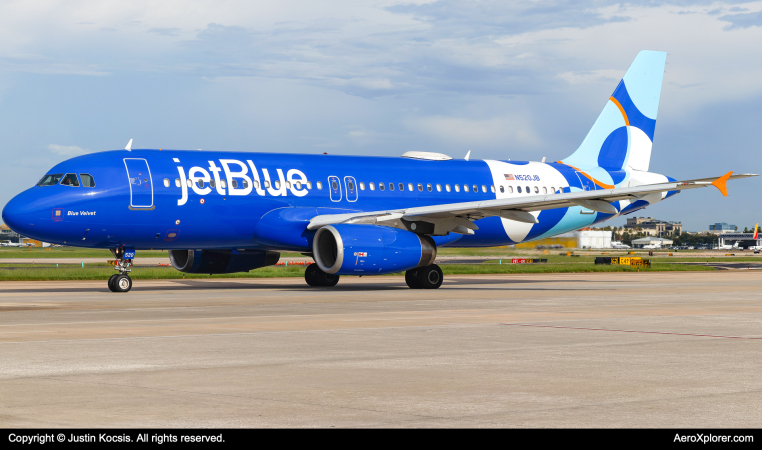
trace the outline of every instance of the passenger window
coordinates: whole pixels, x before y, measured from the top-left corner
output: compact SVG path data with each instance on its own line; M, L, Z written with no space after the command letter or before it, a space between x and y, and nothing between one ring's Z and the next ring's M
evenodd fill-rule
M518 193L522 193L522 190L520 186L517 186L517 191Z
M436 188L437 192L441 192L442 190L441 184L436 184Z
M463 185L463 188L464 192L469 192L469 186L467 185Z
M225 180L221 180L220 183L221 187L223 188L227 188L227 184Z
M85 187L95 187L94 179L91 175L83 173L84 174L80 174L80 177L82 181L82 186ZM168 188L169 184L169 180L167 178L165 184Z
M473 185L473 191L474 193L478 193L478 187L477 185Z
M495 186L493 185L491 185L491 192L494 193L496 192Z
M360 182L359 184L360 188L360 190L365 190L365 186L364 182Z
M199 179L197 182L197 186L200 188L204 188L204 180Z
M451 192L451 188L449 184L446 184L445 188L447 192Z
M504 194L505 190L503 186L499 186L499 189L502 194L503 192Z
M393 183L389 183L389 189L390 191L394 191L395 188Z
M404 191L404 185L403 183L399 183L398 186L400 191ZM411 191L412 189L412 184L411 186Z
M177 187L181 187L180 179L178 178L176 178L175 181L175 186Z
M316 185L318 189L318 190L322 190L322 182L318 181L317 183L316 181Z
M275 189L280 189L281 185L279 180L275 180L274 183ZM246 183L244 180L244 187L246 187Z
M312 184L311 182L307 182L307 189L312 189Z
M511 186L508 187L508 191L511 195L513 192L513 187Z
M369 183L369 188L371 191L375 190L375 184L372 182Z
M168 178L165 178L163 181L163 183L165 187L169 187L170 186L170 182ZM84 175L83 177L83 185L85 184Z
M215 188L216 187L216 183L215 180L210 180L209 184L211 188Z
M61 182L61 185L69 186L74 187L79 187L79 182L77 177L76 174L70 173L71 174L66 174L63 178Z
M191 179L187 179L186 183L187 187L192 187L193 185L193 181Z
M417 186L419 191L422 192L423 190L423 185L420 183L419 182ZM429 189L430 191L430 188Z
M539 193L539 189L536 185L534 188L534 192L537 194Z
M431 191L432 193L433 189L431 184L427 184L427 189L430 193Z
M458 184L454 185L454 188L456 192L460 192L460 185L456 185Z
M58 184L61 179L63 175L64 174L49 174L47 175L46 175L39 181L37 185L40 186L47 186L54 185Z
M302 188L302 184L301 181L297 181L296 183L296 187L297 189L301 189ZM256 185L256 180L255 183Z
M253 185L255 189L259 189L260 187L260 182L258 180L254 180L253 183Z
M350 192L354 191L355 187L354 188L354 183L350 180L347 184Z
M547 194L547 187L543 187L543 194Z
M286 181L285 183L286 189L291 189L291 183L290 181Z
M555 187L551 187L551 193L556 193Z
M338 184L335 180L331 182L331 186L334 191L337 191L338 189Z
M486 193L487 191L487 189L485 185L482 185L482 192ZM494 185L492 191L494 192Z
M385 189L385 184L383 183L379 183L379 187L380 191L384 191Z
M529 186L526 186L526 193L529 194L531 193L531 190Z
M232 188L236 189L238 188L238 184L237 180L232 180L231 183Z

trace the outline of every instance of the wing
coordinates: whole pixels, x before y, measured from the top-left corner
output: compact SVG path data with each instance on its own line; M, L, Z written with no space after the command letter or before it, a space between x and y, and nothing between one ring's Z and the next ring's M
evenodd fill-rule
M638 200L653 194L711 186L715 186L726 196L726 180L757 176L753 174L742 174L734 175L730 172L721 177L663 183L621 188L507 198L481 201L455 203L381 211L362 212L317 216L311 219L308 229L316 229L326 225L343 223L366 224L375 224L410 230L423 234L434 235L442 235L452 232L463 234L473 234L479 227L472 222L487 217L495 216L526 223L537 223L537 219L530 212L574 206L580 206L596 211L609 214L618 214L618 209L611 203L622 200Z

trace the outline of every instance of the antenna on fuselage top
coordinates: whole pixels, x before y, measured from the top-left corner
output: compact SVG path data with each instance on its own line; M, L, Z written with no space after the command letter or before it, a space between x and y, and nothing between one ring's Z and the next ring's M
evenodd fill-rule
M132 145L133 139L130 139L130 140L127 145L126 144L125 150L130 151L131 151L131 147Z
M467 161L468 161L470 156L471 150L468 150L468 151L464 159Z

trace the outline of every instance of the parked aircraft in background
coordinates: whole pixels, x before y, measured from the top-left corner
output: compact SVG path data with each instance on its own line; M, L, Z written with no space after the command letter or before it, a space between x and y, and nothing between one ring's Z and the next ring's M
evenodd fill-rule
M637 211L687 189L714 186L727 196L726 181L754 175L732 175L679 181L650 171L649 167L666 52L640 51L579 148L563 161L544 162L455 159L443 154L411 151L399 157L373 157L165 150L131 150L131 140L126 149L74 157L55 166L35 186L14 197L3 209L3 220L13 231L42 241L73 246L111 249L117 260L118 273L109 278L109 289L118 292L128 291L133 283L127 272L137 249L167 249L174 267L184 272L213 274L247 271L277 263L280 250L308 253L316 261L305 270L305 279L310 286L334 286L342 275L368 275L404 272L410 288L439 288L443 279L441 269L434 263L438 248L501 246L550 237Z
M759 225L757 222L753 231L753 240L757 241L759 238ZM762 250L762 246L758 245L755 245L747 247L748 250L751 250L757 252Z
M611 247L614 249L629 249L632 247L631 246L624 244L620 241L612 241L611 243Z
M0 242L0 247L25 247L32 246L32 244L22 243L15 243L8 240L1 243Z

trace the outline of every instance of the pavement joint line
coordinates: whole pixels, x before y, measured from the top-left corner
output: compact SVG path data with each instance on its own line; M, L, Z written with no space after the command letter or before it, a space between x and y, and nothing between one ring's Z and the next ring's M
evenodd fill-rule
M600 328L580 327L545 325L520 323L502 323L499 325L508 326L517 326L543 328L566 329L574 330L597 331L605 331L631 333L644 334L651 334L670 335L696 337L705 337L716 338L735 339L762 340L762 337L736 336L715 335L709 334L685 333L654 331L633 330L613 329Z
M389 327L365 328L348 328L303 330L273 331L267 331L243 333L221 333L199 334L175 335L153 336L139 336L112 338L63 339L59 340L54 339L46 340L20 341L0 342L0 345L16 344L72 342L89 341L108 341L131 340L163 339L168 338L203 337L215 337L240 336L270 334L307 333L324 332L334 332L376 330L399 329L459 327L472 326L497 325L501 324L497 322L472 324L466 323L431 325L420 325Z
M0 324L0 327L27 326L69 325L84 324L109 324L120 323L151 322L160 322L164 321L168 322L179 321L206 320L246 319L257 318L336 318L340 318L346 316L356 315L356 313L317 313L313 314L271 315L228 316L214 317L180 318L146 319L128 320L79 321L77 322L57 322L49 323L43 322L37 323L15 324ZM485 311L484 313L469 317L479 317L491 314L489 311L501 312L501 309L477 310L469 309L467 310L440 310L444 312L460 313L467 312L480 312ZM459 314L454 316L432 317L425 316L423 317L399 318L408 320L415 319L421 319L444 318L449 319L461 317ZM342 319L346 321L398 320L394 317L392 318L370 319ZM403 311L400 313L425 313L429 311L420 311L413 310L409 311ZM391 314L386 312L371 312L367 314Z
M54 333L54 331L6 331L4 332L0 332L0 334L10 334L29 333Z

